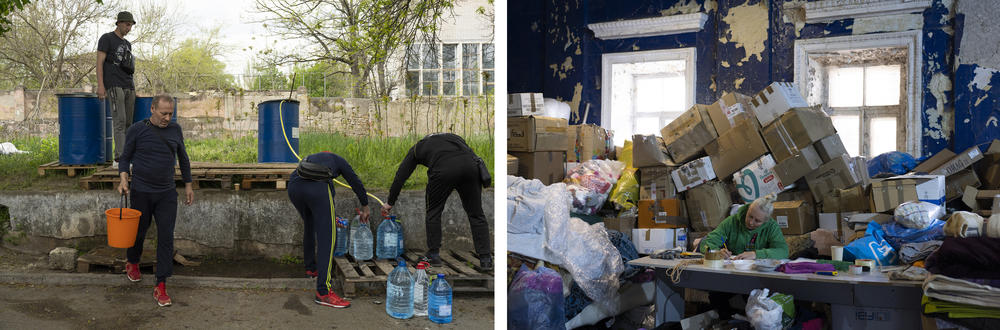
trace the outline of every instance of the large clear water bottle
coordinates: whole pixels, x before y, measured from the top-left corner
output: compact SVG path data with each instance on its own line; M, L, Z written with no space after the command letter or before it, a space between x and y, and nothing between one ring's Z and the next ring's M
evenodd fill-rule
M444 274L438 274L436 279L434 280L429 289L428 302L428 316L431 321L437 323L450 323L452 320L452 289L448 282L444 279Z
M430 279L426 271L428 263L424 262L419 262L416 267L417 271L415 276L414 293L414 316L428 316L428 296L430 283Z
M412 317L414 313L414 278L408 270L404 260L399 259L398 266L388 275L386 290L386 312L392 317L400 319L407 319Z
M402 257L405 252L405 233L402 226L401 221L397 218L398 217L394 215L389 217L394 222L398 229L398 237L397 258Z
M355 260L370 260L373 256L373 235L367 224L360 222L360 217L355 218L357 225L351 227L350 249L349 253L353 256Z
M349 237L351 232L349 223L347 219L340 217L336 217L335 222L336 229L335 246L333 255L338 257L346 254L348 250L349 246Z
M394 259L398 256L399 236L399 226L387 216L386 216L378 227L376 241L376 257L379 259Z

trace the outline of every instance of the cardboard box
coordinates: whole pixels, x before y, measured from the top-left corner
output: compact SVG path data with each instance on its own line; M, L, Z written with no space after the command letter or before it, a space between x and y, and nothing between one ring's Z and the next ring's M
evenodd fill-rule
M773 169L776 176L783 182L793 182L805 176L822 165L822 161L811 145L798 150L798 152L791 157L779 162Z
M745 120L738 123L718 138L704 147L711 160L716 176L721 179L726 178L749 163L766 154L768 150L755 125L750 121Z
M928 173L934 175L941 175L948 176L956 173L968 167L977 161L983 158L983 155L977 146L973 146L954 157L946 163Z
M796 235L808 233L816 229L818 224L811 207L804 201L786 201L774 202L773 216L781 230L784 235Z
M831 213L842 212L869 212L870 206L870 186L858 185L849 188L841 189L825 196L821 199L822 203L822 211Z
M762 134L776 162L780 163L796 154L797 151L836 133L830 117L818 110L807 108L796 108L788 111L772 123L764 128Z
M517 157L507 154L507 175L517 176L518 174L518 161Z
M661 199L657 200L640 200L638 203L638 228L687 228L688 224L688 219L686 216L684 201L680 199Z
M568 134L567 141L567 161L572 162L586 161L593 159L608 159L611 153L611 148L612 142L608 133L605 129L599 126L590 124L584 125L570 125L567 130Z
M603 219L606 228L610 230L615 230L627 235L631 240L632 230L636 228L636 224L637 220L633 215L632 217L607 217Z
M871 203L871 210L874 212L884 212L892 210L904 202L919 200L943 206L945 198L945 190L946 188L944 176L938 175L903 175L880 180L876 180L872 182Z
M685 162L698 155L707 144L719 136L708 114L708 106L696 104L666 126L661 129L661 135L668 152L674 162Z
M984 160L979 163L984 164L979 172L979 177L985 188L992 189L1000 189L1000 154L988 154L984 156Z
M854 160L847 156L847 154L841 154L839 157L821 166L816 170L806 175L806 181L812 193L815 200L821 200L826 196L839 190L845 188L858 184L862 182L860 175L854 169Z
M795 108L808 107L808 104L794 84L787 82L775 82L760 92L754 95L751 100L751 108L753 113L762 127L766 126L790 109Z
M676 170L671 173L675 188L678 192L682 192L708 181L716 178L712 164L709 157L703 157L687 163L681 166Z
M633 146L632 157L633 167L639 168L665 165L668 166L675 166L668 153L663 141L659 136L651 135L633 135Z
M955 153L948 149L942 149L941 151L929 158L925 160L915 167L912 171L914 173L928 173L941 166L956 156Z
M993 214L994 216L1000 213L998 209L998 198L1000 198L1000 190L980 190L970 186L966 186L962 198L963 203L970 207L974 211L978 211L982 209L986 209L991 207L990 203L992 202L991 212L998 212Z
M819 225L818 229L825 229L834 232L841 243L846 243L846 239L849 234L853 234L853 230L849 225L846 219L853 213L819 213L817 217Z
M671 174L672 171L677 169L677 167L658 166L654 167L645 167L637 169L639 173L640 193L640 199L646 199L650 200L675 198L677 194Z
M821 139L814 144L817 153L825 164L830 161L838 158L842 155L848 154L838 133Z
M563 166L565 159L565 151L550 151L548 152L518 152L512 153L518 160L518 170L519 176L529 179L539 179L543 184L548 185L562 181L565 177L566 172Z
M541 115L544 111L544 102L542 93L514 93L508 94L507 111L507 117Z
M862 185L868 187L871 182L871 178L869 174L868 169L867 161L864 156L852 157L854 166L853 168L860 177L862 181Z
M638 253L641 254L650 254L657 250L666 249L672 249L676 247L686 248L687 242L687 228L681 228L671 229L658 228L654 229L632 229L632 240Z
M508 137L507 146L508 151L524 152L545 151L561 151L565 153L567 142L567 131L568 123L565 119L542 117L528 116L530 117L509 117L507 120Z
M739 171L733 174L733 182L742 201L747 203L769 194L775 194L795 186L792 184L787 186L774 174L773 169L775 163L772 157L768 153L762 157L754 161Z
M759 127L755 118L751 118L750 107L751 97L737 93L725 92L718 101L709 107L708 113L716 129L718 135L722 135L740 122L750 120L755 127Z
M729 191L724 183L716 181L709 181L709 182L693 188L685 193L685 201L687 208L687 212L692 228L697 231L710 231L717 227L728 215L730 207L732 203Z
M945 178L946 185L945 200L947 201L951 201L958 198L961 198L966 186L971 186L977 188L981 187L981 183L975 171L971 169L967 169Z

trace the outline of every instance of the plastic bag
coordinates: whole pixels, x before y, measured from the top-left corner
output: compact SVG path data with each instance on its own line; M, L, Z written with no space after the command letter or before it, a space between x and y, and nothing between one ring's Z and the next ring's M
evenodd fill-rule
M906 202L899 205L894 212L894 219L900 224L908 228L917 229L923 229L929 226L934 220L944 216L944 209L940 206L930 203L929 202Z
M879 266L894 265L898 263L898 256L896 251L888 241L884 238L885 232L882 225L874 221L868 223L865 236L853 241L844 248L844 255L845 261L852 261L856 259L874 259Z
M765 288L763 289L755 289L751 291L745 310L748 317L753 328L760 330L782 330L782 317L783 311L781 306L775 301L768 297L769 290Z
M907 153L896 151L880 154L867 162L868 168L868 172L871 177L880 177L900 175L905 174L915 167L917 163L913 156Z
M569 218L568 214L562 219L546 217L546 246L555 260L551 261L572 273L575 283L597 304L606 310L612 310L618 299L619 279L625 268L621 255L610 239L603 223L598 223L591 225L577 218Z
M572 199L570 204L573 212L588 215L593 215L601 208L607 199L611 189L618 180L625 167L624 163L611 160L589 160L573 168L567 175L569 183L567 188Z
M885 232L885 238L896 251L900 250L902 244L913 243L919 243L934 240L942 240L944 236L943 228L946 222L935 219L925 229L918 229L908 228L894 221L886 224L883 228Z
M985 228L983 228L983 218L977 214L964 211L959 211L953 213L945 225L943 231L945 236L954 237L959 237L963 238L968 237L976 237L983 236L983 232Z
M639 198L639 186L635 175L636 169L634 168L626 168L612 190L610 196L610 201L616 205L620 209L629 209L636 207L636 203Z
M541 266L535 271L522 265L511 285L508 296L508 329L565 329L564 300L562 293L562 280L558 273L551 269Z

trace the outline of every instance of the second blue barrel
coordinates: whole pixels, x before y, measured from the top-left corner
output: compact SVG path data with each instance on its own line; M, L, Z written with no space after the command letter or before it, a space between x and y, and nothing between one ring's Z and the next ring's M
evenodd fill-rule
M134 110L133 123L137 123L150 117L150 111L152 104L153 97L136 97L135 102ZM174 99L174 114L170 120L176 124L178 115L177 108L178 101L176 97Z
M104 162L105 154L106 119L104 107L101 100L93 93L74 93L72 94L58 94L59 148L59 163L69 165L90 165Z
M103 153L103 160L110 163L114 161L113 131L113 119L111 111L110 103L105 99L101 105L104 110L105 121L104 140L105 147Z
M294 100L272 100L258 104L258 162L263 163L281 162L288 163L297 163L298 159L295 156L299 148L299 102ZM282 120L284 125L284 136L282 126ZM279 118L279 105L281 114Z

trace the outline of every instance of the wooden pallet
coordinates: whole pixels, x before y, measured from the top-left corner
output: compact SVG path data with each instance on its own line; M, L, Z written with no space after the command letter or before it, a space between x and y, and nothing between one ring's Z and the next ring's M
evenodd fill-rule
M194 189L208 188L246 190L253 189L272 189L283 190L287 188L287 183L297 164L282 163L278 164L236 164L193 162L191 166L192 185ZM118 185L120 178L117 169L107 168L80 179L80 185L84 190L98 189L113 189ZM175 167L174 179L177 186L183 186L183 179L179 168Z
M354 297L363 292L384 292L388 274L395 268L395 264L389 260L380 259L363 261L356 261L352 256L334 257L338 281L342 284L345 296ZM452 287L454 292L494 292L493 272L480 272L472 267L478 266L479 261L470 251L441 251L443 266L439 267L432 267L427 270L428 276L433 277L440 273L445 274L446 279ZM412 274L416 273L415 267L420 255L414 251L409 251L403 255L408 269Z
M77 258L77 267L76 271L80 273L85 273L89 272L92 265L98 265L112 268L115 273L123 272L126 264L126 249L114 248L108 246L104 246L95 249ZM156 254L155 250L147 249L143 251L143 257L139 264L139 268L154 266L156 262Z
M38 166L38 176L46 176L46 171L63 170L67 171L67 177L74 177L77 173L77 171L93 170L101 167L108 166L105 164L79 165L72 165L62 164L57 161L54 161L49 163Z

